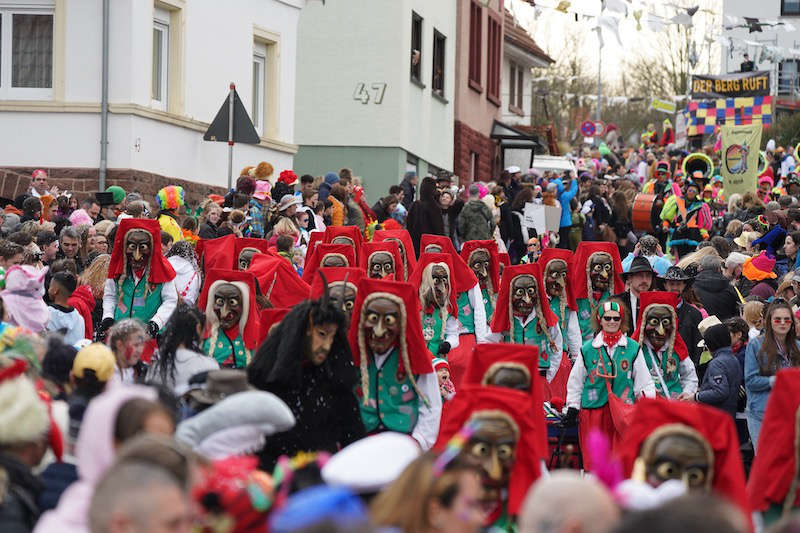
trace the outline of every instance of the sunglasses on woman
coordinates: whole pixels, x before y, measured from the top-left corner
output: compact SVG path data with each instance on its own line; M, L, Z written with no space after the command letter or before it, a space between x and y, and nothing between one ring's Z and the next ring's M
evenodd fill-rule
M782 323L787 324L791 324L793 320L793 318L789 317L772 317L772 322L778 324Z
M621 316L603 316L602 319L603 321L612 322L620 322L622 318Z

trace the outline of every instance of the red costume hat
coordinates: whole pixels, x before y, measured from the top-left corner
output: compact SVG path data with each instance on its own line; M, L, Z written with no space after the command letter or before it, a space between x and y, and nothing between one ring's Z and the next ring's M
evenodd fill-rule
M306 257L310 256L311 252L315 249L318 244L324 242L325 233L321 231L313 231L309 233L309 241L308 243Z
M358 282L364 277L364 273L360 268L346 267L320 267L315 274L314 279L311 285L308 298L313 299L317 299L322 297L324 290L323 281L320 273L324 274L326 280L328 285L337 282L343 282L347 279L347 284L357 291Z
M351 262L350 265L354 266L358 259L358 254L364 241L362 233L357 226L329 226L325 228L324 239L324 243L331 243L338 237L344 237L349 239L353 244L353 252L356 258L356 262Z
M234 250L235 254L233 258L233 264L232 268L235 269L238 264L238 260L239 256L244 249L249 248L257 250L259 253L271 255L273 254L269 249L269 244L267 240L254 238L234 238Z
M531 385L530 395L533 416L537 416L542 412L544 399L543 394L544 384L538 368L539 355L537 346L505 343L489 344L476 344L461 385L487 385L486 381L487 375L496 365L519 368L529 376ZM540 440L535 443L541 458L546 459L548 456L547 433L542 431Z
M662 291L649 291L640 293L638 317L636 323L636 329L631 338L642 344L643 340L643 334L642 321L644 314L650 306L657 305L670 306L673 319L675 325L672 332L671 337L668 341L682 362L688 355L688 350L683 340L678 333L678 320L677 315L678 295L677 293Z
M591 256L597 253L604 252L612 258L614 272L613 283L609 288L610 294L617 294L624 291L624 283L621 277L623 270L617 245L609 242L593 242L583 241L578 244L568 277L568 285L572 285L572 296L573 300L570 304L570 308L577 309L576 300L589 297L590 282L589 267Z
M129 231L136 229L143 230L150 234L152 242L151 243L150 264L147 269L147 281L152 284L161 284L173 280L176 274L172 266L164 256L161 250L161 229L158 221L151 219L137 219L129 218L121 221L117 230L108 272L108 279L116 279L127 274L125 271L126 257L124 246L125 237Z
M262 294L276 307L291 307L305 300L309 291L309 285L297 276L296 272L286 259L264 254L255 254L251 260L250 266L247 271L255 276Z
M785 506L787 499L793 497L790 493L793 480L797 478L800 465L798 458L798 443L800 416L800 369L794 368L779 371L769 397L763 419L757 453L754 459L747 484L747 491L749 502L754 511L764 511L773 505ZM790 509L800 505L799 491L795 491L793 501L788 502Z
M454 282L455 292L458 294L472 289L478 282L476 276L455 250L451 240L446 236L423 234L421 238L420 250L422 254L427 246L433 244L439 245L443 253L447 253L453 258L453 266L456 272L451 272Z
M572 295L573 291L570 281L571 273L573 269L573 253L569 250L554 248L544 248L537 262L541 267L542 275L545 276L548 264L553 260L558 259L564 261L567 266L566 292L567 300L566 304L570 309L575 310L575 299Z
M310 257L306 258L302 279L307 283L312 281L315 273L324 259L328 255L337 255L342 257L350 268L357 266L357 260L355 252L351 246L346 244L341 244L319 243L310 253Z
M259 310L256 300L256 291L255 278L252 273L236 270L212 269L206 273L205 281L197 305L208 317L214 312L210 308L208 295L217 282L227 282L235 285L243 292L243 308L242 312L244 324L240 321L239 330L246 348L250 350L257 348L259 340ZM207 338L216 334L213 327L207 328L203 337Z
M547 327L555 326L559 322L556 316L551 310L539 265L534 263L509 266L505 269L502 277L496 305L491 324L491 330L496 333L510 331L512 311L511 285L514 279L522 275L531 275L535 277L538 295L537 305L546 323Z
M212 239L200 239L196 245L195 251L198 258L198 264L202 266L204 270L219 269L233 269L235 259L239 257L236 251L236 237L232 234Z
M421 290L422 277L426 268L433 263L446 263L450 277L450 292L448 297L449 305L448 311L452 315L456 315L458 311L456 300L456 293L454 275L454 267L452 257L446 253L422 253L417 263L417 267L409 278L409 283L419 290ZM419 305L422 306L423 299L423 295L418 294Z
M425 396L418 390L414 375L433 373L432 361L433 357L426 344L422 331L419 300L416 288L409 283L376 279L362 278L359 283L349 331L349 342L353 353L354 363L361 370L361 388L356 392L366 400L369 395L369 381L367 370L369 353L362 327L364 307L375 298L386 298L401 306L401 313L399 341L399 369L409 372L412 384L422 400Z
M416 267L416 257L412 239L407 230L403 229L385 229L375 231L372 238L372 242L377 242L396 239L403 243L403 249L406 259L406 273L409 277Z
M360 254L360 266L369 276L369 261L373 254L380 252L385 252L391 254L393 258L395 270L395 274L392 278L401 281L405 281L410 273L405 272L405 268L399 246L396 242L388 241L382 241L376 242L366 242L362 244Z
M471 254L477 250L484 249L488 251L490 257L489 274L489 278L491 282L493 292L497 293L500 287L499 260L496 240L473 240L464 242L460 255L469 268L469 259Z
M687 426L700 434L712 448L714 462L712 486L714 491L739 506L746 516L750 515L745 488L745 479L737 433L730 415L712 407L697 403L679 402L662 399L650 399L646 398L637 401L632 412L629 424L616 450L623 463L626 473L629 477L642 446L655 430L663 426L676 425Z
M539 458L536 443L546 438L545 423L541 411L537 417L531 412L529 395L519 391L499 387L464 385L450 402L442 418L438 437L433 449L442 451L449 441L470 419L473 415L483 412L504 414L512 419L518 430L518 440L516 448L516 458L511 474L508 489L508 513L513 516L519 514L522 503L529 488L540 477Z
M259 345L262 344L267 337L270 329L273 325L279 323L288 313L292 309L288 308L269 308L261 310L259 317Z

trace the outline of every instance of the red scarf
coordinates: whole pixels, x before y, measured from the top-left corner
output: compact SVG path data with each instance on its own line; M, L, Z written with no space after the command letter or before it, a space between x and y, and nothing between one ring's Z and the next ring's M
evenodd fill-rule
M615 333L609 333L605 331L602 331L603 340L606 345L609 349L614 348L621 339L624 333L620 330Z

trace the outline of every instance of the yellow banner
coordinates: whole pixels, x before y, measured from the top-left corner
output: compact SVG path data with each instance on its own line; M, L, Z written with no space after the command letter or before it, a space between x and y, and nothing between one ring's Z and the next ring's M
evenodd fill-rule
M659 111L670 114L674 114L676 112L677 106L675 102L667 100L653 99L651 103L651 109Z
M756 180L758 172L759 151L763 129L761 124L753 124L749 125L721 125L722 139L722 154L720 168L723 179L725 195L728 199L734 193L744 194L746 192L756 190Z

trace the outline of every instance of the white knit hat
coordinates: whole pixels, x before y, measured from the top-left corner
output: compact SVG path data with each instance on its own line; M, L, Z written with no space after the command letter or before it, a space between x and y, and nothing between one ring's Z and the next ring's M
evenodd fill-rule
M46 403L40 399L33 383L24 373L26 366L24 361L20 360L11 366L0 371L0 444L4 445L25 443L37 440L46 434L51 426Z

